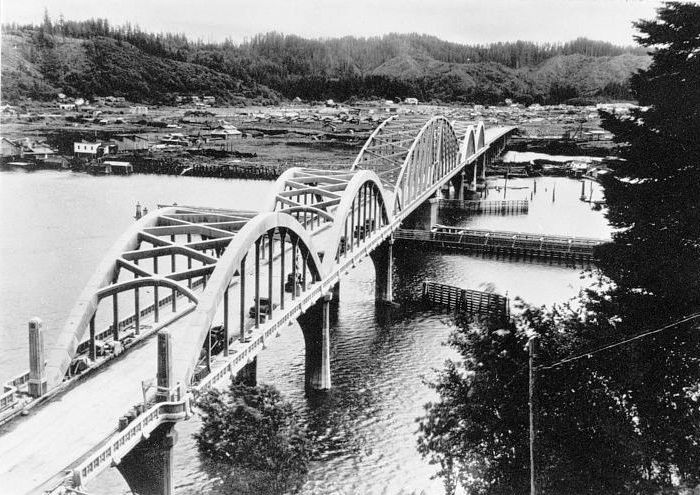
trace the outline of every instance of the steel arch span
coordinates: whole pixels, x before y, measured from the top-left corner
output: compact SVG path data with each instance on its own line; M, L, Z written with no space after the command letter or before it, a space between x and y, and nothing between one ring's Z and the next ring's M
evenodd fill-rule
M391 195L383 188L380 178L371 170L362 170L355 173L347 185L342 198L334 214L334 221L324 246L324 257L323 261L326 273L330 273L335 265L350 254L362 243L393 220L393 215L390 209L391 201Z
M366 142L349 170L288 169L276 181L262 210L277 214L278 229L287 230L297 239L303 239L304 249L312 255L314 269L329 273L340 260L349 256L377 232L407 214L437 186L462 166L475 160L485 148L485 131L482 122L475 127L465 122L450 122L443 117L402 116L391 116L381 123ZM253 220L259 212L171 206L158 209L140 219L110 249L81 294L56 340L47 350L47 375L49 389L54 388L64 380L74 357L87 349L91 358L96 359L95 341L118 341L130 332L139 335L142 326L150 333L173 322L192 311L219 305L200 300L208 279L220 270L219 259L239 236L262 220ZM96 317L100 303L112 298L112 321L96 330ZM127 305L121 304L121 314L127 308L134 311L126 318L120 318L119 302L127 299ZM143 294L153 297L153 304L142 305ZM160 318L166 307L172 308L166 319ZM285 215L295 220L290 227L283 219ZM161 298L158 290L171 292L169 296ZM178 307L177 300L187 299L188 304ZM195 344L201 347L202 329Z
M485 129L483 124L413 114L393 116L381 123L367 140L350 168L327 170L291 168L279 177L257 212L184 206L165 206L138 220L112 246L79 296L57 338L47 349L46 367L48 394L61 394L61 400L42 400L42 416L53 418L49 426L30 414L23 429L15 428L5 437L14 446L31 439L32 450L20 453L0 450L0 476L7 473L5 466L22 464L25 468L13 476L27 485L30 473L45 480L64 480L68 470L73 480L86 481L112 463L117 463L159 424L187 418L188 397L239 371L264 348L266 340L296 320L302 328L306 349L308 386L318 389L330 389L329 306L340 278L369 254L375 265L377 298L391 301L392 234L409 215L449 183L462 188L466 169L474 171L473 185L477 185L477 168L483 173L488 160L501 149L512 128ZM93 370L115 356L123 344L128 352L76 386L60 386L76 365L89 360ZM232 332L230 298L238 291L238 332ZM159 368L156 404L144 384L151 381ZM410 220L432 213L436 202L430 202ZM123 418L138 414L124 430L113 431ZM90 428L82 428L84 418L101 420ZM168 329L158 339L144 340L162 328ZM17 381L26 384L32 373L24 373ZM170 362L171 373L161 371L163 362ZM147 408L143 413L133 412L137 403ZM57 449L58 444L71 446L71 452ZM129 350L136 342L144 342L140 349Z
M276 212L266 212L258 215L249 221L233 238L210 277L196 309L188 321L187 331L177 339L174 360L176 381L186 384L191 383L200 352L204 344L217 312L233 282L238 281L238 286L244 288L246 272L245 265L249 250L254 249L256 259L254 275L258 281L260 274L260 246L267 239L270 255L267 260L271 272L284 272L284 264L281 260L285 259L287 236L293 250L298 249L305 261L304 266L308 266L313 281L321 281L324 277L323 267L314 243L309 234L297 220L288 214ZM280 244L279 257L275 258L273 252L273 241ZM260 315L259 302L261 296L258 287L254 299L258 305L258 315ZM246 306L241 304L240 311L244 311ZM284 292L282 288L280 295L283 301ZM269 287L272 288L272 281L268 280ZM241 296L241 301L245 301L245 296ZM292 296L296 295L293 289Z
M371 135L353 164L353 170L362 169L374 171L381 179L384 186L393 193L392 213L395 215L404 210L437 182L454 171L461 165L459 157L460 141L451 123L445 118L440 116L429 118L401 116L388 119Z
M198 299L196 292L204 283L207 276L212 273L220 255L234 235L256 212L185 208L173 206L152 211L132 225L108 251L82 292L53 344L47 348L47 361L46 368L48 389L56 388L64 380L72 362L80 350L88 350L92 360L96 359L96 341L107 340L117 341L129 334L137 338L143 329L150 333L184 316L192 310ZM113 301L112 318L104 331L95 327L103 322L95 320L101 301L111 297ZM126 292L134 295L127 305L122 304L122 317L125 305L131 313L125 318L120 317L118 301ZM178 309L177 301L182 295L192 304ZM162 287L171 290L171 294L162 298L157 290ZM153 302L144 304L144 296L152 297ZM89 328L89 341L85 338ZM147 261L153 265L146 266Z

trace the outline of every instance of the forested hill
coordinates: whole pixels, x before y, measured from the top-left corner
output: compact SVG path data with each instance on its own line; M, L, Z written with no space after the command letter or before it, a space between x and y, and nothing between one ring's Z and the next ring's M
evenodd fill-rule
M444 41L432 36L413 34L391 34L380 37L313 40L275 33L259 35L239 45L229 41L215 44L191 41L182 35L146 33L129 25L114 28L105 20L52 22L47 16L41 26L4 25L2 41L2 96L4 101L14 101L27 97L47 99L60 92L73 96L124 96L135 102L171 103L177 94L210 94L227 103L272 103L287 98L348 100L354 98L396 98L415 97L423 101L479 103L497 103L509 98L521 102L557 103L575 98L630 98L627 80L637 69L647 67L650 59L641 48L617 47L609 43L584 39L555 44L539 44L521 41L486 45L465 45Z

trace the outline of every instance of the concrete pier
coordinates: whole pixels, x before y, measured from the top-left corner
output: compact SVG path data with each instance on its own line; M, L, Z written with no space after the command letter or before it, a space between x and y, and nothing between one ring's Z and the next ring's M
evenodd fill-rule
M158 368L157 371L157 387L156 400L159 402L165 402L170 401L175 387L174 381L173 364L173 355L171 335L167 329L158 332L157 355Z
M236 374L236 379L250 386L257 386L257 355L251 361L244 365L242 369Z
M439 195L424 202L413 211L403 222L403 227L409 229L430 230L433 226L437 224L439 204L442 198Z
M174 423L166 423L159 426L148 438L143 440L123 458L117 467L134 494L139 495L173 495L173 448L177 440L178 435L174 428Z
M29 321L29 347L30 369L28 386L30 395L36 398L44 395L47 391L47 379L44 365L45 361L43 335L43 324L41 319L34 318Z
M375 271L375 300L389 303L393 302L393 250L394 238L390 237L378 246L370 255L374 265Z
M327 293L303 314L297 319L302 329L305 341L306 359L306 365L305 382L307 390L327 390L331 388L330 358L330 302L332 298L332 293Z

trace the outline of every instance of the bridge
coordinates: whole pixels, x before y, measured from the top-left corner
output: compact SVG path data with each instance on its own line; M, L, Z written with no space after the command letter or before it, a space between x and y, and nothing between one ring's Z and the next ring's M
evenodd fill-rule
M329 304L338 297L340 278L369 255L376 269L376 300L392 302L393 234L403 223L413 228L434 224L440 197L464 200L465 189L474 191L484 179L486 164L501 152L514 127L486 128L439 117L400 116L387 119L373 132L350 168L335 170L289 168L276 181L271 195L262 202L260 211L229 210L177 205L158 208L138 220L110 249L79 296L56 340L44 346L41 320L30 321L30 370L7 383L0 404L13 417L0 431L0 483L3 493L57 493L64 487L78 489L109 466L116 466L136 494L168 494L172 492L172 446L176 440L173 424L191 416L190 399L237 374L255 375L256 356L270 339L296 321L302 329L306 352L306 386L311 390L329 389L332 382L329 355Z

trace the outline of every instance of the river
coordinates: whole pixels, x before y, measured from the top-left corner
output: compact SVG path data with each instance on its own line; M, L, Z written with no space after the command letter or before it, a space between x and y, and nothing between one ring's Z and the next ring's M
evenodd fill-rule
M451 329L448 316L436 312L396 311L391 315L374 305L374 268L368 258L342 280L337 320L331 329L331 363L333 388L329 393L305 397L303 337L297 324L289 327L258 358L258 381L275 385L302 415L319 438L319 459L314 461L302 494L440 493L442 482L430 478L436 469L421 458L416 449L416 418L423 414L423 405L436 397L425 383L453 352L444 345ZM27 368L27 322L33 315L43 318L50 342L103 254L132 221L137 200L151 209L159 203L254 209L270 190L272 182L138 175L127 177L99 177L63 172L0 173L0 350L0 378L7 378ZM397 294L401 297L418 291L423 280L433 279L467 288L494 290L538 305L568 300L588 284L581 271L557 265L512 262L459 254L417 253L396 260ZM578 200L581 183L565 178L509 179L507 191L490 189L487 199L532 199L529 215L459 217L440 220L480 228L605 237L611 232L601 212ZM175 482L177 494L230 494L221 478L201 464L192 435L200 425L196 419L178 425L179 439L175 452ZM117 470L110 469L87 486L90 494L130 493ZM502 181L492 181L492 186L505 186Z

